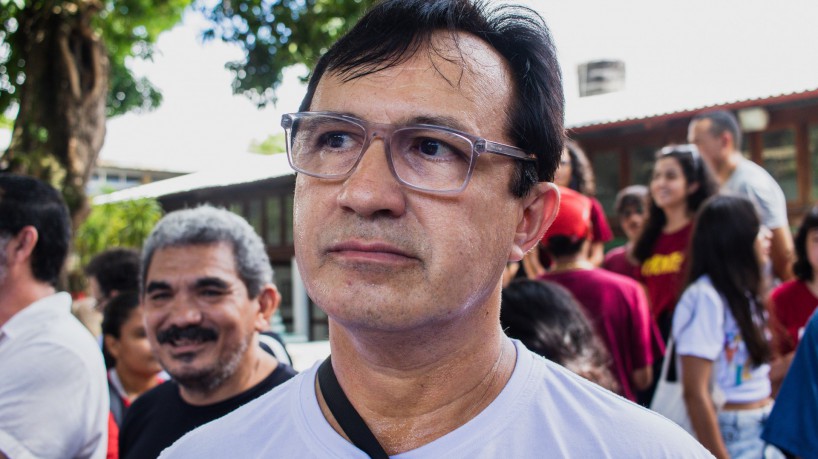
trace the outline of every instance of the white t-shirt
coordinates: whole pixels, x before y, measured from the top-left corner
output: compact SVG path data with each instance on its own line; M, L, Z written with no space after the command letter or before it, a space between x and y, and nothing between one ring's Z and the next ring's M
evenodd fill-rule
M724 185L723 189L748 197L757 207L763 225L770 229L774 229L783 227L788 228L786 198L780 186L766 170L757 164L741 156L736 168Z
M708 275L699 278L685 290L675 310L673 321L673 334L677 354L703 358L714 362L715 382L724 393L726 402L745 403L762 400L770 396L771 388L768 376L770 368L768 364L756 366L751 365L746 345L741 336L739 328L724 299L713 286Z
M432 458L514 458L537 457L616 458L711 457L709 453L682 429L658 415L581 378L531 352L516 341L517 359L513 373L506 386L492 403L466 424L426 445L392 457L399 459ZM270 392L225 416L188 434L164 451L160 458L243 457L322 458L364 458L368 457L337 433L325 419L318 405L314 384L317 365Z
M105 458L107 450L107 425L109 413L109 400L105 368L100 350L90 332L70 314L71 298L68 293L58 293L35 302L16 314L0 328L0 451L12 459L43 458Z

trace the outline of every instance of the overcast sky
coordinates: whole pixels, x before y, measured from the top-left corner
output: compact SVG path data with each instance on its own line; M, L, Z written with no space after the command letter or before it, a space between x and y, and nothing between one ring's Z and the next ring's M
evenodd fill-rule
M810 0L688 0L682 1L522 0L542 13L553 32L564 74L566 97L566 118L567 124L649 114L818 87L818 26L818 1ZM181 25L162 35L157 44L158 52L153 62L133 62L135 73L147 76L164 94L163 106L151 113L126 115L110 120L102 158L124 163L191 171L219 165L226 167L253 142L279 132L280 113L295 111L304 92L296 77L304 72L303 68L289 72L279 93L279 104L260 111L247 99L231 95L230 76L223 64L240 56L237 49L215 41L203 45L199 38L204 19L189 13ZM626 66L626 91L579 99L576 65L590 59L624 59Z

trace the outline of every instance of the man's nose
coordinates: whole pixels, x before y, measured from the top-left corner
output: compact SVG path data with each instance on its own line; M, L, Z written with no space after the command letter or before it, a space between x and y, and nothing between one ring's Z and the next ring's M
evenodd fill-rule
M405 199L405 189L392 174L388 161L385 141L379 137L375 137L364 152L354 171L344 182L337 199L339 205L365 217L381 214L392 216L398 216L404 213L406 204Z
M203 316L201 309L196 305L192 295L180 294L175 297L168 306L169 314L167 323L181 327L198 324L202 322Z

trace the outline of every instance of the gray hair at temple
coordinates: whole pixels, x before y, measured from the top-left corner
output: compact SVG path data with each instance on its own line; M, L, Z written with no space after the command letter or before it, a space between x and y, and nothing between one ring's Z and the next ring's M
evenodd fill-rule
M207 205L191 209L187 209L171 212L159 221L145 242L142 255L139 291L144 292L146 275L153 256L157 250L195 245L203 245L226 243L232 247L238 275L246 287L250 298L254 298L260 293L262 286L273 281L273 271L262 240L249 223L241 217L229 211Z

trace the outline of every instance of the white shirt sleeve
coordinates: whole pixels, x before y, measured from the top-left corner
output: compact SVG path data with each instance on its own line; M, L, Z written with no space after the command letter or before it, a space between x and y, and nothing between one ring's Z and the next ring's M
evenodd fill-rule
M685 290L676 308L674 315L672 329L677 354L699 357L705 359L715 361L722 351L725 337L724 330L724 304L722 298L707 279L699 279Z

